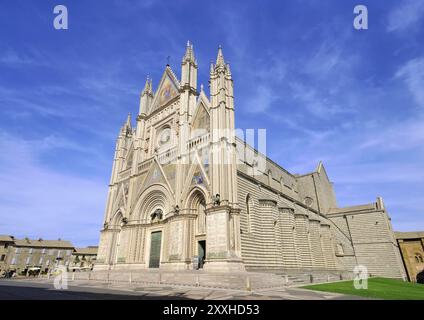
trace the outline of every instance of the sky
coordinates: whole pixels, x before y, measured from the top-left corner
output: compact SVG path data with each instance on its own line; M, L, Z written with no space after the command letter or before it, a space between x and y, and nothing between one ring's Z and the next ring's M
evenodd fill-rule
M216 58L218 45L222 45L225 59L230 63L234 81L236 128L267 129L267 155L292 173L311 173L321 159L334 185L339 207L375 202L377 196L383 197L395 230L404 231L424 230L424 28L424 0L352 1L348 0L226 1L139 1L107 0L101 1L63 0L50 1L0 0L0 233L22 237L71 240L75 246L97 245L102 224L116 136L128 113L137 114L140 93L149 74L156 89L169 55L170 66L179 77L186 41L192 41L199 68L198 79L207 89L210 61ZM354 8L358 3L368 7L368 30L356 30L353 26ZM55 5L64 4L68 10L68 30L56 30L53 25Z

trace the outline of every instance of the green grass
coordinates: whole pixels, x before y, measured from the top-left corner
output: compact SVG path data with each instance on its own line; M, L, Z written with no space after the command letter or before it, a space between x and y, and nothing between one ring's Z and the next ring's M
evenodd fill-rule
M399 280L383 278L370 278L368 281L368 289L355 289L353 281L344 281L338 282L304 286L303 288L319 291L331 292L373 298L392 300L424 300L424 284L416 284Z

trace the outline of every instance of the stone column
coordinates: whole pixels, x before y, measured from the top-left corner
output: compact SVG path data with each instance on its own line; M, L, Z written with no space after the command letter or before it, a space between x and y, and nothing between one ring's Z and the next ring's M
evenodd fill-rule
M324 257L325 267L328 269L336 269L336 263L335 258L336 260L334 249L330 227L330 225L324 222L321 222L320 226L321 238L321 243L322 249L324 253Z
M311 249L312 253L313 263L313 267L317 268L318 269L324 269L325 267L325 259L323 255L322 244L321 246L320 224L320 220L316 219L311 219L309 220L310 228L310 232L309 236Z
M238 213L233 212L231 207L226 205L222 206L216 206L205 209L206 217L206 257L204 269L208 271L244 271L244 265L241 258L240 249L240 229L235 229L237 225L239 227L238 218L233 217Z
M167 238L168 240L168 247L164 246L164 249L167 250L166 254L168 257L167 262L161 266L165 269L178 270L184 270L188 268L190 264L191 260L191 253L190 249L191 233L190 215L180 214L182 215L173 219L169 222L169 226Z
M294 208L283 207L279 207L279 214L281 226L281 231L282 245L281 249L282 253L283 265L284 268L298 268L299 266L296 245L295 241L296 235L294 212Z
M261 223L259 231L261 235L260 239L262 246L263 250L261 256L262 257L264 266L271 267L275 269L282 267L281 244L281 232L278 232L277 207L277 202L273 200L267 199L259 199L259 204L261 215Z
M298 255L300 262L300 266L303 268L312 268L312 260L310 247L309 243L308 228L308 214L301 212L295 212L296 239L296 246L298 251Z
M132 248L133 252L132 253L132 261L135 263L139 263L144 262L144 232L145 228L139 225L136 225L133 231L133 235Z

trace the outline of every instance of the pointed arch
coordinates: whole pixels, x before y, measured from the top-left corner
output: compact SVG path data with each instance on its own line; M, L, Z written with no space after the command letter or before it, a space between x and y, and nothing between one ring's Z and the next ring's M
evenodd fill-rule
M174 203L173 197L168 189L164 185L160 184L155 184L144 190L135 206L134 211L136 213L135 218L139 220L142 223L147 223L151 222L151 214L157 210L161 210L165 216L171 212L172 208L171 203Z
M121 208L117 210L110 220L110 226L115 228L119 228L121 227L122 219L124 218L123 209Z
M194 187L191 191L188 196L186 206L190 210L190 214L191 213L197 214L196 223L196 234L206 234L206 216L205 212L206 208L206 195L203 190L199 187Z
M112 230L111 244L109 258L108 258L110 263L114 264L118 263L118 259L120 252L121 239L122 223L124 217L124 213L123 213L121 209L117 210L113 216L110 221L110 230Z

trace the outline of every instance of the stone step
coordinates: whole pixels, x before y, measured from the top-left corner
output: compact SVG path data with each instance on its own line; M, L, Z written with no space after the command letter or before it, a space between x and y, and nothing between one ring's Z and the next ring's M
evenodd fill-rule
M287 272L258 272L222 273L206 272L202 270L194 271L176 271L144 270L137 270L127 271L114 270L110 271L94 271L89 273L81 272L72 274L72 280L84 280L117 283L127 283L128 285L144 283L153 284L192 286L233 289L246 290L250 288L251 290L291 286L298 286L304 284L317 283L340 280L340 276L337 272L299 271L291 270Z

